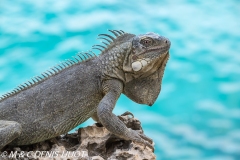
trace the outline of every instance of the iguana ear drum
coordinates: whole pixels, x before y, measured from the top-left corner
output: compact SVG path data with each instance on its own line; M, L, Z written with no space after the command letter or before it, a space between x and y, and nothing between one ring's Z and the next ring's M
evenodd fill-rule
M134 71L138 71L142 69L143 67L147 65L148 62L147 61L143 59L143 60L136 61L132 63L132 68Z
M138 71L142 69L142 65L141 62L137 61L132 63L132 68L134 71Z

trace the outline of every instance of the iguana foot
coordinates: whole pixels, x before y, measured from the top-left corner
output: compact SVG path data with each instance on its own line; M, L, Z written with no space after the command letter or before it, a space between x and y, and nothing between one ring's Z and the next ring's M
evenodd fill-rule
M152 139L146 136L143 132L144 131L138 130L135 131L138 132L144 140L145 140L152 144L154 143Z
M129 129L130 132L128 133L132 134L130 136L132 141L133 140L135 142L140 143L144 145L144 149L147 145L154 153L154 144L152 140L153 139L148 138L147 136L142 133L139 133L141 132L135 130Z

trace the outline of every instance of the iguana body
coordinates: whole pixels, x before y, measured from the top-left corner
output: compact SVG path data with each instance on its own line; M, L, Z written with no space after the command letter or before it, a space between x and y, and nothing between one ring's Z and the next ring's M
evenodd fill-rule
M135 102L152 105L156 99L160 91L162 77L165 65L168 59L170 44L169 40L154 33L150 33L138 36L114 30L112 32L117 38L108 35L102 34L103 38L111 43L104 46L97 45L94 47L101 47L105 48L99 56L95 56L83 61L79 59L67 61L54 68L48 73L43 74L42 77L36 77L30 82L26 83L0 99L0 149L6 145L25 145L34 143L49 139L68 132L91 117L95 120L99 122L114 134L127 140L131 140L151 146L147 137L135 131L128 129L123 122L118 119L112 112L118 98L122 92ZM85 56L90 54L86 52Z

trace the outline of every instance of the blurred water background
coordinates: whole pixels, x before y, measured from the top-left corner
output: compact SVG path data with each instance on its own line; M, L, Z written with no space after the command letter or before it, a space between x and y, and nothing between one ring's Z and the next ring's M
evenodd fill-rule
M86 51L99 42L96 38L99 33L107 33L107 29L120 29L130 33L139 34L149 32L156 32L169 38L172 43L170 55L163 81L161 93L156 102L152 107L137 104L122 95L117 104L114 113L118 115L128 110L135 114L137 118L141 120L146 135L154 139L156 148L155 152L158 160L240 160L240 17L240 1L235 0L223 1L212 0L208 1L193 0L165 1L152 0L130 1L104 0L100 1L80 1L76 0L66 1L43 0L39 1L21 0L0 0L0 91L1 95L34 76L39 74L57 63L74 55L79 51ZM93 120L88 120L83 126L92 124Z

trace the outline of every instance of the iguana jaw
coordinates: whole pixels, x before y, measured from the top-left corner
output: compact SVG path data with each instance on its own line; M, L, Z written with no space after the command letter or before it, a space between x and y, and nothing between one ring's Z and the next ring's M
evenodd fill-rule
M158 66L158 69L161 68L165 67L166 64L168 59L169 59L169 51L165 52L167 53L162 54L161 59L160 57L159 61L156 66Z
M148 72L146 72L142 75L139 77L146 77L152 74L158 70L160 69L160 70L164 71L165 66L169 58L169 51L164 52L166 53L161 54L161 56L157 59L152 60L154 61L150 61L147 63L153 63L153 66L151 67L151 71L150 69Z
M160 67L162 67L164 64L166 60L169 56L169 46L164 46L166 47L156 47L149 50L144 53L141 53L136 60L133 60L133 62L131 64L132 69L134 74L139 75L139 77L145 76L145 77L153 73Z

